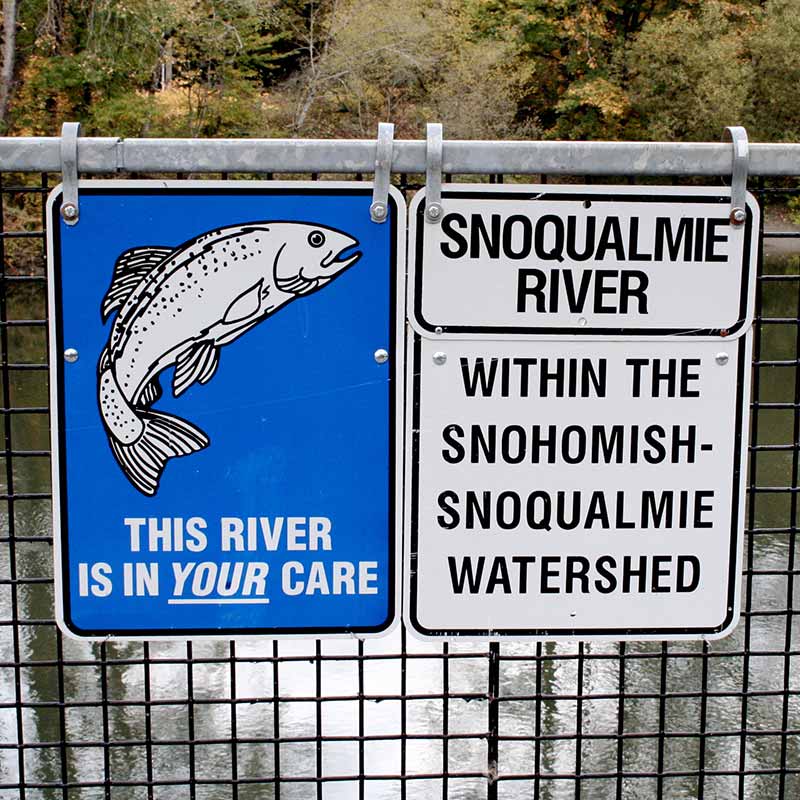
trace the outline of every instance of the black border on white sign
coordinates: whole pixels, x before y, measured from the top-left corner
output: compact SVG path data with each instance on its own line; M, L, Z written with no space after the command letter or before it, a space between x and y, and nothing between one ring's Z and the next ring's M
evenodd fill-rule
M438 336L457 335L530 335L551 337L566 334L586 336L653 336L730 337L740 334L750 326L752 321L750 300L753 290L750 266L754 223L753 206L758 207L755 200L749 193L747 197L742 264L739 315L736 321L727 329L702 329L584 327L488 326L455 325L426 320L422 313L423 277L422 263L424 235L432 226L425 221L425 198L410 206L414 217L414 241L408 243L413 249L409 255L414 260L409 265L409 272L413 271L413 297L408 298L407 305L411 321L422 332ZM716 203L730 207L731 196L709 188L707 194L681 194L679 188L664 194L621 192L617 194L610 193L607 186L597 191L571 191L571 186L543 186L521 190L515 185L504 187L505 191L488 184L485 191L473 186L461 187L450 185L442 191L442 202L446 210L447 199L504 200L514 202L537 199L543 201L624 202ZM673 187L652 187L659 190Z
M713 627L581 628L526 629L494 627L490 630L485 628L433 629L426 628L419 622L417 597L418 583L419 494L420 410L421 337L414 332L410 347L413 352L410 365L412 407L406 411L410 413L411 429L411 479L407 531L409 552L406 561L407 590L405 620L415 634L425 638L471 638L509 639L518 638L556 639L603 639L608 640L720 638L730 632L737 621L739 609L739 569L741 550L741 518L744 466L743 455L743 424L749 392L749 366L746 359L753 333L740 336L737 340L737 389L732 477L732 492L731 525L727 587L727 611L725 620Z

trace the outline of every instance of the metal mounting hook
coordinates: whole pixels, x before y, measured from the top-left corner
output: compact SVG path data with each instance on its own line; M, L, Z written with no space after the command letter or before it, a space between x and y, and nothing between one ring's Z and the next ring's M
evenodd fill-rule
M80 122L64 122L62 128L60 146L62 181L62 203L60 209L61 217L67 225L74 226L79 220L78 163L78 138L80 134Z
M743 126L727 126L724 131L723 141L729 138L733 145L733 155L731 179L731 206L729 216L731 224L736 226L744 224L746 218L746 199L747 181L749 169L749 145L747 133Z
M443 131L441 123L427 123L426 159L426 184L425 207L425 218L428 223L439 223L443 213L441 198L442 189Z
M388 218L388 199L393 151L394 124L381 122L378 127L372 202L370 206L370 217L373 222L382 223Z

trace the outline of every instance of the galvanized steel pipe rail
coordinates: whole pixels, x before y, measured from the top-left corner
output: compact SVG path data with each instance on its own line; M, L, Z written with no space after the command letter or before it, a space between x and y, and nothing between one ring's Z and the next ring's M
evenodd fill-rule
M112 137L86 137L78 140L78 165L81 175L127 172L250 173L372 173L375 168L377 140L249 139L124 139ZM602 176L730 176L732 167L731 143L508 141L472 141L444 140L442 172L457 174L536 174ZM61 172L61 137L0 137L0 168L16 172ZM750 176L800 176L800 144L751 143L749 157ZM426 142L422 140L394 141L390 171L397 173L426 173Z

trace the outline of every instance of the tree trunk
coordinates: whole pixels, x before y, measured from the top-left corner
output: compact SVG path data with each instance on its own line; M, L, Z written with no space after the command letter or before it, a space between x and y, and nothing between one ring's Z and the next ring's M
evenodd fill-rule
M3 0L3 32L2 55L2 66L0 70L0 125L5 129L8 105L10 100L14 76L17 0Z
M164 74L164 78L162 88L167 89L171 86L173 78L173 68L174 60L172 39L169 39L166 44L164 51L164 63L165 67Z
M60 54L63 42L64 30L64 0L48 0L46 16L42 26L42 33L51 38L51 47L53 53Z

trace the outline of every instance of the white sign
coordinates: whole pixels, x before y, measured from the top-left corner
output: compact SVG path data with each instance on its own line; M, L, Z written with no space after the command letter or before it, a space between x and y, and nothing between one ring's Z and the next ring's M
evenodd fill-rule
M611 639L712 639L728 634L738 621L751 344L750 327L754 261L749 232L719 225L726 238L726 262L645 265L647 309L659 313L632 323L633 305L599 323L595 312L583 311L583 326L560 308L547 306L527 328L516 329L515 264L462 261L463 280L453 282L449 301L440 275L454 266L442 258L443 230L413 215L416 225L409 268L417 276L408 299L415 310L407 357L408 404L406 500L406 619L419 636ZM509 197L483 204L478 186L443 192L444 220L456 210L475 225L489 224L498 207L509 217L528 215L535 230L530 187L510 187ZM662 214L650 210L662 191L654 188L638 210L624 187L625 204L608 202L619 187L590 187L610 212L626 219L623 231L639 218L640 243L653 242L653 224ZM628 263L602 264L595 256L578 266L559 263L561 287L589 284L605 269L628 269ZM445 323L437 334L420 327L420 308L431 322ZM706 270L728 273L713 295ZM758 207L748 204L749 225L757 224ZM701 219L673 207L673 219ZM532 257L529 268L551 267ZM713 213L721 218L727 206L717 204ZM675 335L691 322L695 330ZM587 187L570 187L580 197Z
M441 224L431 225L421 221L425 192L418 193L411 206L412 238L417 253L409 272L409 317L417 333L470 337L476 334L511 334L524 335L574 333L589 335L679 334L717 338L721 330L732 336L752 323L754 290L748 267L756 258L758 206L748 195L747 220L741 227L729 224L730 192L723 188L493 185L471 186L448 186Z

